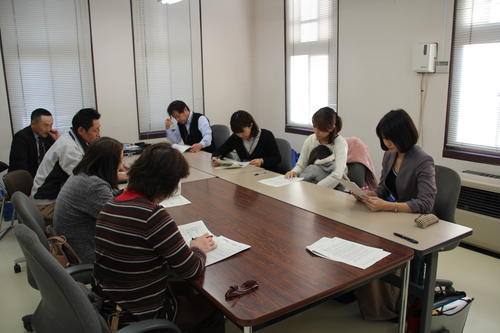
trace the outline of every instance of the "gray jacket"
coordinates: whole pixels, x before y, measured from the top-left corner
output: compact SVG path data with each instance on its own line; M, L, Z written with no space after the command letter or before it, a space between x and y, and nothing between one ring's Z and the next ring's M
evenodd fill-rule
M300 175L300 177L303 177L305 181L317 184L320 181L332 173L335 168L335 155L333 154L323 159L317 159L314 163L309 165L304 169Z
M399 202L406 202L413 213L417 213L424 214L432 212L436 195L435 168L433 158L422 150L423 149L415 144L407 153L401 165L396 181L396 188L399 199ZM389 196L390 192L385 183L386 178L393 167L397 154L389 152L385 152L382 164L382 170L380 182L376 192L379 198L385 199Z
M96 176L89 176L83 173L79 173L70 177L62 188L56 200L53 224L55 235L64 235L69 243L74 249L83 263L93 263L95 259L95 235L96 217L106 202L113 198L113 192L111 187L107 182Z

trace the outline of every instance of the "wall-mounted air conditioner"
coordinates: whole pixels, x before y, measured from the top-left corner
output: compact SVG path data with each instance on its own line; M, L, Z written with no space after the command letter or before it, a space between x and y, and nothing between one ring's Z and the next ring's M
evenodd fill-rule
M462 182L461 189L456 212L456 222L465 226L473 228L473 235L466 238L462 242L500 254L500 177L495 175L490 175L482 173L467 171L460 174Z

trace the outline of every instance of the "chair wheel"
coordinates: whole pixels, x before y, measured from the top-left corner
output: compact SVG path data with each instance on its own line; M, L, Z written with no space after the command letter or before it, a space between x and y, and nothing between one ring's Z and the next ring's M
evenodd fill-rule
M33 330L31 320L32 322L32 315L25 315L27 316L23 316L22 318L24 329L29 332L32 332Z
M17 273L21 272L21 266L19 264L15 264L14 267L14 272Z

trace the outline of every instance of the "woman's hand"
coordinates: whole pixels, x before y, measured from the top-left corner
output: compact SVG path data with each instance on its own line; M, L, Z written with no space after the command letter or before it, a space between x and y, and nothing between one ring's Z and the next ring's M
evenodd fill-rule
M211 251L218 247L217 246L217 245L213 239L213 236L207 233L206 233L201 236L191 240L190 245L192 247L196 247L200 249L204 252L206 253Z
M215 167L219 166L221 165L219 161L219 158L215 157L212 157L211 162L212 166Z
M376 212L376 211L391 210L391 205L393 208L395 204L391 202L383 200L384 199L379 198L376 196L369 196L368 198L362 199L361 199L366 205L370 210Z
M288 179L291 178L297 177L297 176L296 172L292 171L289 171L283 176Z
M258 159L254 159L250 161L250 165L253 165L257 167L261 167L264 162L262 158L256 158Z
M377 196L377 194L373 191L369 190L366 188L361 188L364 193L369 197ZM364 201L364 198L361 197L351 192L351 195L356 198L357 201Z

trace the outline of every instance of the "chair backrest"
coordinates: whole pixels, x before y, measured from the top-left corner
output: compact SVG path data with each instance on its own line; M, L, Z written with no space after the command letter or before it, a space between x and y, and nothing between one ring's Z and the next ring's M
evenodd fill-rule
M447 167L436 165L435 168L435 173L437 193L433 210L434 214L441 219L450 222L455 222L455 213L461 186L461 180L459 174L455 171Z
M46 248L48 251L49 247L46 235L44 231L45 223L43 217L32 199L28 197L25 193L18 191L12 195L11 200L17 213L18 219L20 223L24 224L34 231L38 237L40 241Z
M101 320L83 290L42 245L36 234L25 225L19 224L14 227L14 232L39 289L42 300L32 319L32 325L35 331L41 333L56 333L60 332L85 333L102 333Z
M2 172L7 169L8 169L8 165L5 163L1 161L0 162L0 172Z
M12 196L15 192L20 191L28 196L31 194L31 190L33 186L33 178L29 172L25 170L17 170L6 173L3 178L6 190L9 196Z
M348 173L348 178L353 182L357 184L360 188L366 186L365 180L366 178L366 168L363 164L356 162L352 163L347 163Z
M281 138L276 138L276 142L281 156L281 161L278 165L277 167L277 171L283 174L292 169L291 147L290 143L286 140Z
M220 146L231 136L229 128L225 125L219 124L215 124L211 126L213 139L216 149L221 147Z

